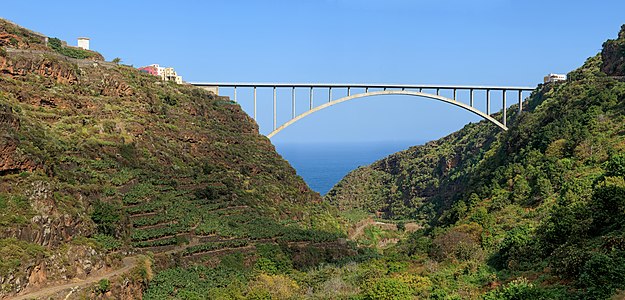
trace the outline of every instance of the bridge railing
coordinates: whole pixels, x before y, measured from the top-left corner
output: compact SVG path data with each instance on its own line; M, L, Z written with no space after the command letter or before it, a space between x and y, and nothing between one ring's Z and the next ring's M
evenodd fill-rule
M296 90L309 89L308 101L309 103L306 115L315 109L314 97L315 91L321 89L327 91L327 102L329 103L350 97L356 92L367 94L370 90L383 91L391 90L423 93L425 97L429 95L436 96L431 98L443 99L448 102L460 101L457 94L463 91L469 94L467 106L481 114L486 114L482 117L491 116L491 92L498 91L501 98L502 108L507 108L507 94L511 92L517 93L518 109L520 113L523 108L523 93L533 91L534 87L510 86L453 85L422 85L400 84L365 84L343 83L261 83L197 82L192 84L220 94L219 89L224 88L232 89L233 100L238 103L237 89L253 89L253 110L250 115L257 121L257 89L271 89L273 93L273 131L268 136L272 136L283 128L277 123L278 89L291 89L291 120L298 118L296 108ZM482 92L485 96L485 112L475 109L475 92ZM346 90L346 96L334 99L332 93L334 89ZM502 109L503 113L502 119L503 129L507 129L507 115L506 109ZM443 93L450 96L440 96Z

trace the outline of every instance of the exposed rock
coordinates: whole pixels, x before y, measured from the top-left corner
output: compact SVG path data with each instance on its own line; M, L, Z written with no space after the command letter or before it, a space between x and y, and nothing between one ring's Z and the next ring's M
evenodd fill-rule
M623 25L616 40L608 40L603 44L603 48L601 53L602 59L602 63L601 70L605 73L610 76L625 76L625 25Z
M78 82L77 68L71 68L71 64L66 63L62 63L60 59L50 55L39 54L34 57L35 58L25 59L18 55L12 55L8 58L0 57L0 74L6 74L13 77L18 76L25 76L28 74L35 74L46 77L51 78L58 83L65 84L74 84Z
M0 19L0 46L4 46L22 49L29 49L42 50L47 49L46 42L48 38L44 35L22 27L7 20Z
M25 171L33 171L38 166L22 153L18 147L18 141L12 137L11 133L19 130L20 126L19 118L13 113L11 107L0 104L0 132L2 133L0 136L0 176L8 174L13 174Z
M10 128L15 130L19 130L20 126L19 118L14 114L12 108L6 105L4 105L0 104L0 128Z
M125 280L118 286L114 286L112 292L116 297L117 299L126 300L132 300L134 299L141 300L142 298L144 286L140 283L127 280Z
M28 286L31 286L38 287L46 283L47 279L46 275L45 264L42 263L34 267L30 274L28 281Z
M46 258L42 258L37 261L23 261L19 272L14 272L6 278L0 277L0 283L4 289L0 289L0 299L9 296L13 296L20 292L25 293L31 292L48 286L60 283L65 283L69 280L84 279L88 276L101 274L110 271L112 267L109 263L110 260L90 247L82 245L69 245L66 251L50 256ZM128 292L137 292L133 289Z
M20 152L18 148L18 141L10 136L9 133L19 130L20 126L19 120L10 107L5 105L0 104L0 131L3 135L0 135L0 176L10 174L18 173L24 171L33 171L37 166Z
M101 95L122 97L134 95L134 91L130 86L123 82L119 81L114 78L110 76L105 76L101 81L98 86Z
M85 224L82 220L78 219L66 214L57 217L43 216L34 216L31 220L30 226L8 231L7 236L15 237L19 239L24 240L44 246L57 246L63 242L66 242L71 240L73 236L79 236L90 235L94 230L89 224Z

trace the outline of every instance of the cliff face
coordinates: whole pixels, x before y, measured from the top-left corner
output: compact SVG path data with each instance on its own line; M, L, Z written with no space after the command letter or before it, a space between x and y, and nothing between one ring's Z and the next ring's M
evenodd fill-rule
M602 63L601 70L605 73L610 76L625 76L625 25L623 25L618 35L618 38L614 40L609 40L604 43L602 53Z
M190 86L166 83L130 67L92 60L101 56L96 53L89 60L75 59L47 47L43 37L0 19L0 258L0 298L77 278L85 278L117 268L123 253L181 251L191 244L201 247L204 240L270 238L283 234L284 224L307 231L313 222L320 228L330 223L310 221L328 213L310 213L319 207L321 200L277 153L268 139L258 133L258 126L237 105L229 100ZM123 293L140 292L144 282L135 277L127 279L140 285L113 283ZM256 217L263 219L251 224Z

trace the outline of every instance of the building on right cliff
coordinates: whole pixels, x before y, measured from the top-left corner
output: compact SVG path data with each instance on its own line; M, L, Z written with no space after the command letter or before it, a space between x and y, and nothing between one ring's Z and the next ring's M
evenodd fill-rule
M179 76L175 70L171 67L162 67L157 64L153 64L148 66L138 68L138 70L156 76L160 77L163 81L173 81L178 84L183 84L182 77L183 76Z
M566 81L567 77L565 74L558 74L550 73L544 77L544 83L548 83L562 81Z

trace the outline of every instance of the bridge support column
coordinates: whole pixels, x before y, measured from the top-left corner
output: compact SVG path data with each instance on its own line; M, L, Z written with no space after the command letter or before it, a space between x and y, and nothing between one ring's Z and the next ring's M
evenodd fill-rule
M274 85L273 90L273 130L276 130L277 121L277 117L276 115L277 111L276 104L276 88Z
M457 90L455 89L453 89L453 100L456 100L457 96Z
M310 102L309 109L312 110L314 105L313 102L313 87L310 87Z
M257 88L255 87L253 88L254 96L254 110L253 112L254 120L258 119L257 118Z
M518 106L519 114L522 113L523 108L522 103L522 90L519 90L518 93Z
M329 87L329 91L328 96L329 94L328 98L328 102L331 102L332 100L332 87Z
M503 90L502 92L503 114L503 122L502 122L504 126L507 126L507 114L506 97L506 90Z
M486 111L487 115L490 115L490 90L487 89L486 92Z
M234 88L233 86L234 94L234 102L237 102L237 90L236 85Z
M473 107L474 105L474 90L472 89L470 89L470 106Z
M292 118L294 118L296 113L296 108L295 91L295 87L293 87L292 90Z

